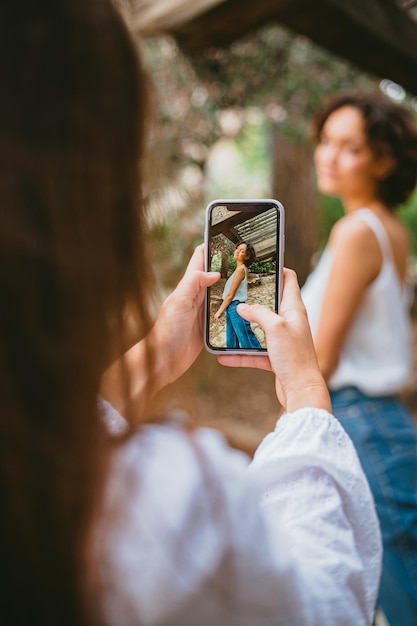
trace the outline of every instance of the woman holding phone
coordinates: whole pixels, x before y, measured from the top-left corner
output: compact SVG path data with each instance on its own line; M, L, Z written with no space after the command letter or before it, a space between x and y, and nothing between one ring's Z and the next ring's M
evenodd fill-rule
M203 247L197 248L179 285L164 303L155 320L149 288L154 285L141 192L149 88L135 41L112 0L2 0L0 24L0 276L2 299L0 310L0 554L1 582L0 623L9 626L186 626L302 626L371 626L382 556L379 529L369 488L350 439L332 415L328 391L318 365L305 311L294 272L285 272L280 316L260 305L238 305L241 317L264 327L270 355L222 357L222 363L273 370L277 396L286 413L259 447L253 461L230 447L218 432L198 426L178 411L155 415L150 398L189 369L202 349L205 290L220 278L217 272L204 272ZM141 338L127 350L127 319Z
M378 602L392 626L410 626L417 624L417 438L413 417L397 397L409 379L411 371L411 322L410 317L411 291L407 271L410 248L408 232L396 214L397 207L408 198L417 183L417 129L410 112L381 95L348 93L335 96L318 112L313 122L313 134L317 143L314 156L318 187L321 192L341 199L346 214L333 227L326 250L302 290L313 334L320 367L330 389L333 411L354 442L374 496L384 543L384 565Z

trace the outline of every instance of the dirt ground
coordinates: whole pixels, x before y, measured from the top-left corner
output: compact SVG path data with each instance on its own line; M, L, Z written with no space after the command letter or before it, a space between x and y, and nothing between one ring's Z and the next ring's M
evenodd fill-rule
M215 427L224 433L232 445L252 455L260 441L273 427L282 409L276 397L274 386L274 376L269 372L252 369L236 368L228 368L218 364L216 356L203 350L199 357L189 372L173 385L168 388L158 397L156 406L176 408L185 408L195 419L199 425ZM402 397L415 416L417 426L417 316L413 323L413 347L414 363L413 376ZM250 289L249 294L255 294L260 300L270 292L268 281L264 281L263 285Z

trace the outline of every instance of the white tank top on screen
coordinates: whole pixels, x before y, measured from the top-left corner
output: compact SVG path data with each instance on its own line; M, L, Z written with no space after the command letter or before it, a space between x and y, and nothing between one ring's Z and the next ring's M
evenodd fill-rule
M234 296L234 300L237 300L241 302L246 302L248 298L248 284L247 275L248 269L244 268L245 272L245 276L240 283ZM230 289L233 278L236 271L236 269L228 279L223 290L222 299L224 300Z
M370 209L362 209L353 214L355 218L365 221L373 231L379 243L383 259L379 274L366 290L361 304L346 338L337 369L329 380L329 388L333 390L348 386L355 386L366 394L373 396L395 393L401 390L409 379L412 370L410 309L411 301L411 289L409 284L402 285L398 276L389 239L382 223ZM333 259L333 252L326 247L318 264L307 280L302 290L302 296L306 306L313 336L317 333L323 301Z

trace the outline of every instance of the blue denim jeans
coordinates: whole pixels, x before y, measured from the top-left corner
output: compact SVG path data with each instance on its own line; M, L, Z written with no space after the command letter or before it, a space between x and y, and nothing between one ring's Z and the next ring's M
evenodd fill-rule
M241 317L236 310L236 308L240 302L234 299L230 304L226 310L226 346L229 348L260 348L262 347L251 327L249 322Z
M378 604L385 614L391 626L417 626L417 435L412 416L403 404L393 396L375 397L366 396L353 386L331 392L333 412L353 441L374 497L381 528L384 552L383 567Z

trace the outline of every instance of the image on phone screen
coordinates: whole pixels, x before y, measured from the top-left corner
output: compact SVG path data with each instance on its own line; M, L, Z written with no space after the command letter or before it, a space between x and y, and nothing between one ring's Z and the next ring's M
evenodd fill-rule
M254 323L250 323L239 316L237 309L239 303L244 302L250 304L259 303L274 311L278 310L282 278L282 250L283 206L277 201L213 201L207 209L206 234L207 256L207 268L212 271L218 271L221 275L220 280L207 291L206 310L206 349L215 352L266 352L265 334L261 327Z

